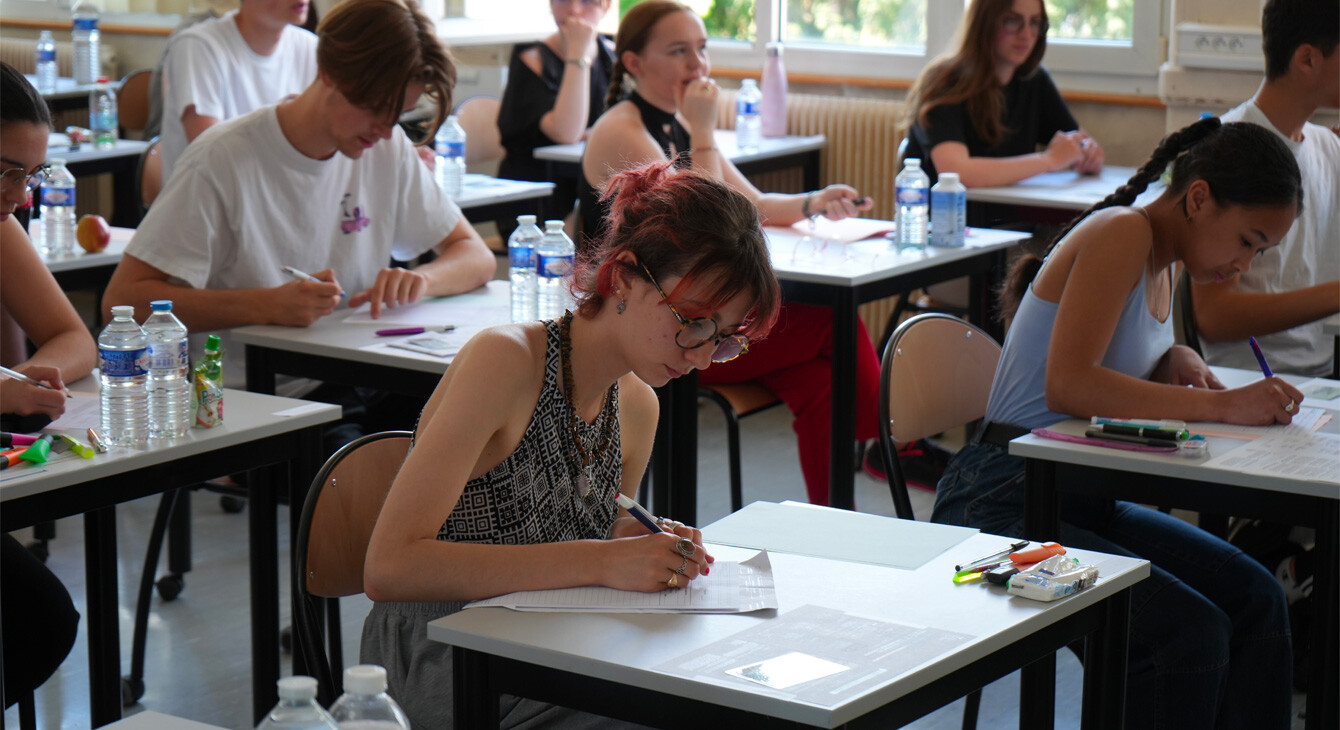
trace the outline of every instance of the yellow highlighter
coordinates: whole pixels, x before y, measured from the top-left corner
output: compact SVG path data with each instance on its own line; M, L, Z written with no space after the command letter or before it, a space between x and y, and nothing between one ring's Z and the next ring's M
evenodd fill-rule
M94 448L66 434L57 434L56 437L65 443L73 452L86 459L93 458L96 452Z

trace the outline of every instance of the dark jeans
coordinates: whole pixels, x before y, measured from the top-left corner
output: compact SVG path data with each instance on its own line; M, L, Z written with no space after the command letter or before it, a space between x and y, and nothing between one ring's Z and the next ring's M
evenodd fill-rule
M36 690L55 672L73 647L80 617L67 590L58 578L15 539L7 534L0 534L0 614L3 618L4 693L7 706L16 702L21 695Z
M1223 728L1264 729L1290 727L1292 662L1286 599L1278 580L1259 563L1233 545L1179 519L1133 503L1062 494L1061 534L1056 537L1062 545L1148 559L1152 564L1150 577L1132 587L1126 725L1132 728ZM974 440L954 457L939 485L932 521L975 527L994 534L1018 537L1022 532L1025 485L1024 460L1009 456L1003 448Z

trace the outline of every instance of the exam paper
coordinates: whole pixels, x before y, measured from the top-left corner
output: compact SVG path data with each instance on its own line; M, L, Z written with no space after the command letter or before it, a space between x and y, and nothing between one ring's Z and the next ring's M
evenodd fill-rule
M1314 431L1330 420L1330 415L1322 408L1300 407L1292 419L1290 424L1284 425L1253 426L1230 424L1215 422L1195 422L1187 424L1187 430L1194 434L1224 437L1245 440L1253 440L1279 433L1304 433Z
M1247 473L1298 478L1307 480L1340 484L1340 434L1319 433L1298 429L1281 429L1273 433L1258 438L1207 461L1204 466L1228 469Z
M366 303L350 312L344 319L345 323L372 324L391 326L421 326L426 328L439 327L450 324L460 328L467 324L479 327L510 322L510 299L507 293L507 281L490 281L484 286L472 291L452 296L423 299L415 303L393 307L383 307L379 319L372 319L370 305Z
M663 613L744 613L778 607L771 567L766 551L762 551L742 562L719 561L712 564L710 573L693 580L687 588L648 593L622 590L600 586L588 586L538 591L522 591L468 603L465 608L499 606L521 611L548 612Z
M77 437L83 439L88 427L101 428L100 411L100 396L96 393L73 392L71 397L66 400L64 413L60 417L46 426L44 430L71 431Z

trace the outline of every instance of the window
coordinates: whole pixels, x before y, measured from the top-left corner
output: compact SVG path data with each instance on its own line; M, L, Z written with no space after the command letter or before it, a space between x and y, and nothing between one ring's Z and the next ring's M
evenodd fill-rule
M1134 0L1047 0L1046 7L1051 26L1048 39L1113 41L1129 43L1133 39Z
M926 44L926 0L796 0L785 3L785 18L781 33L781 41L794 44L822 43L843 46L893 48L922 51Z

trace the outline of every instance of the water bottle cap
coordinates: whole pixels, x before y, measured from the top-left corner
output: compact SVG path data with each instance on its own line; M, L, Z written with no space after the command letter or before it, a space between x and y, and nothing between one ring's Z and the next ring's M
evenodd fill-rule
M119 305L111 307L111 310L114 318L121 319L133 319L134 315L134 307L130 305Z
M559 232L563 232L564 221L560 220L547 220L545 223L545 233Z
M904 162L904 166L910 168L921 168L921 160L918 158L905 158Z
M172 300L155 300L151 302L151 310L155 312L166 311L171 311L173 306Z
M751 78L747 78L742 80L742 87L753 87L757 86L757 81Z
M939 174L940 181L953 184L959 183L960 179L958 173L950 172L944 172Z
M277 683L278 694L281 699L294 700L310 700L315 698L317 694L317 679L307 676L292 676L279 679Z
M520 225L534 225L537 219L535 215L531 215L517 215L517 223Z
M383 692L387 689L387 672L382 666L365 664L347 668L344 673L344 687L347 693L366 695L374 695Z
M783 43L775 41L773 42L768 42L765 46L767 55L772 56L777 56L782 55L783 47Z

